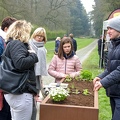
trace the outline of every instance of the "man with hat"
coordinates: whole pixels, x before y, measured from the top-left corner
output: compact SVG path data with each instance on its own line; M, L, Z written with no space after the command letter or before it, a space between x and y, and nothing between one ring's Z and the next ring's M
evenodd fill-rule
M112 113L112 120L119 120L120 118L120 15L109 20L107 27L108 31L107 32L110 38L111 43L108 50L108 57L106 70L101 74L98 76L94 78L93 82L94 86L94 90L98 90L102 87L104 87L106 89L106 93L109 98L110 98L110 102Z

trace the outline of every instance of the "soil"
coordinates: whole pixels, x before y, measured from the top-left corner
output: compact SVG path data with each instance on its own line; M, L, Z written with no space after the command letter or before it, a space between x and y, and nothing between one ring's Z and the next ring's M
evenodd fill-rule
M82 106L94 107L94 96L93 87L93 83L89 81L80 81L72 80L72 81L68 83L68 88L70 88L70 96L69 96L63 101L59 102L55 102L50 99L46 102L48 103L57 104L67 105L71 105ZM84 89L88 89L89 94L88 95L84 95L83 92ZM76 88L78 92L76 94Z

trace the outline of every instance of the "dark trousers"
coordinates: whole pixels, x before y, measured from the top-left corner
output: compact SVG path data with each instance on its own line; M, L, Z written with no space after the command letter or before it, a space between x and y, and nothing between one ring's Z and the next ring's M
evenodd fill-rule
M3 102L3 107L1 111L0 112L0 120L11 120L11 117L10 108L8 104L5 99L4 97Z
M118 98L110 97L110 101L112 113L112 119L110 120L120 120L120 98Z

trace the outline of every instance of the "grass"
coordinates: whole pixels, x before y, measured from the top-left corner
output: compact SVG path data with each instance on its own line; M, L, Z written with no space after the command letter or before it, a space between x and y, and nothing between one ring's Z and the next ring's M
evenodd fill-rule
M47 44L46 42L45 46L47 50L47 62L50 62L54 54L55 45L55 41L47 41ZM77 48L78 50L82 48L83 48L88 45L92 42L93 42L94 39L92 38L75 38L77 42Z
M111 118L111 111L109 102L109 98L106 96L105 89L103 88L101 88L98 93L99 95L99 120L110 120ZM93 75L93 78L103 72L103 70L98 68L98 63L99 59L98 57L97 48L93 50L93 51L89 56L83 63L82 65L83 69L84 69L92 71Z

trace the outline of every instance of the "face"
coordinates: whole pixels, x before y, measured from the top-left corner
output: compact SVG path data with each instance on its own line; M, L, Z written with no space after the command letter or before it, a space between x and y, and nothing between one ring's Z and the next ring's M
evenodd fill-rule
M37 35L37 37L36 35L34 39L38 42L42 42L44 38L45 37L41 35Z
M69 43L65 43L63 46L63 50L65 54L69 54L71 50L71 44Z
M107 35L108 34L110 38L111 39L118 38L120 36L120 32L119 32L112 28L108 27Z

